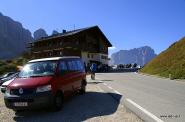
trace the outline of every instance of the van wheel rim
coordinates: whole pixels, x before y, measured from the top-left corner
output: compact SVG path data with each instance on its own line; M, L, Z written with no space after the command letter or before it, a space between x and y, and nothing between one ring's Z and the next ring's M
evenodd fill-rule
M57 107L61 107L62 105L62 100L61 96L58 95L56 98L56 105Z

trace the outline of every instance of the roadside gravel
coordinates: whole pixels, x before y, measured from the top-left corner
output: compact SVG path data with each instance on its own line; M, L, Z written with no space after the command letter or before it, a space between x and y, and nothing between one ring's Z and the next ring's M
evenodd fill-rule
M6 108L4 104L3 94L1 92L0 95L0 121L3 122L7 122L12 121L11 116L12 118L15 114L14 115L14 111L11 110Z

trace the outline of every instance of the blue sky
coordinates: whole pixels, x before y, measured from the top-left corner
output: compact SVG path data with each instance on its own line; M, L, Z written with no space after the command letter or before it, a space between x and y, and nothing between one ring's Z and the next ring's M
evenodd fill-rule
M185 36L185 0L1 0L0 7L0 12L7 16L11 17L13 19L22 23L24 27L28 29L33 33L36 29L41 28L45 29L49 35L54 29L60 31L61 33L62 29L71 30L75 27L76 29L91 26L98 25L100 28L111 42L115 48L114 50L110 50L110 53L123 49L129 49L147 45L153 48L157 54L166 49L169 45Z

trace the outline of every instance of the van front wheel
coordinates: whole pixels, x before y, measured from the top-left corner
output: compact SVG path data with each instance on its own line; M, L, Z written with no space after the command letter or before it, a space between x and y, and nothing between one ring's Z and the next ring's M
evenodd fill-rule
M63 105L63 95L61 93L57 93L54 99L54 106L53 104L54 110L58 111L62 109Z
M86 84L82 82L81 87L79 93L81 94L85 94L86 92Z

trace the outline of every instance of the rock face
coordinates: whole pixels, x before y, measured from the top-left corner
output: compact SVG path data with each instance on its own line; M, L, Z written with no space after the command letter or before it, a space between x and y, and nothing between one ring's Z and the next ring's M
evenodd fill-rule
M0 59L8 59L12 58L21 54L25 51L27 50L26 47L28 44L28 42L33 40L32 36L30 31L24 28L23 27L21 23L17 22L12 19L8 17L3 15L0 12Z
M129 50L121 50L118 52L112 54L111 57L111 64L124 64L137 63L139 65L143 66L156 56L156 55L154 51L151 47L147 46L143 46L145 47L136 48Z
M36 30L33 35L34 36L34 40L37 40L43 37L47 37L48 35L44 29L40 28L41 29Z
M52 35L55 35L59 33L58 31L54 30L53 29Z

